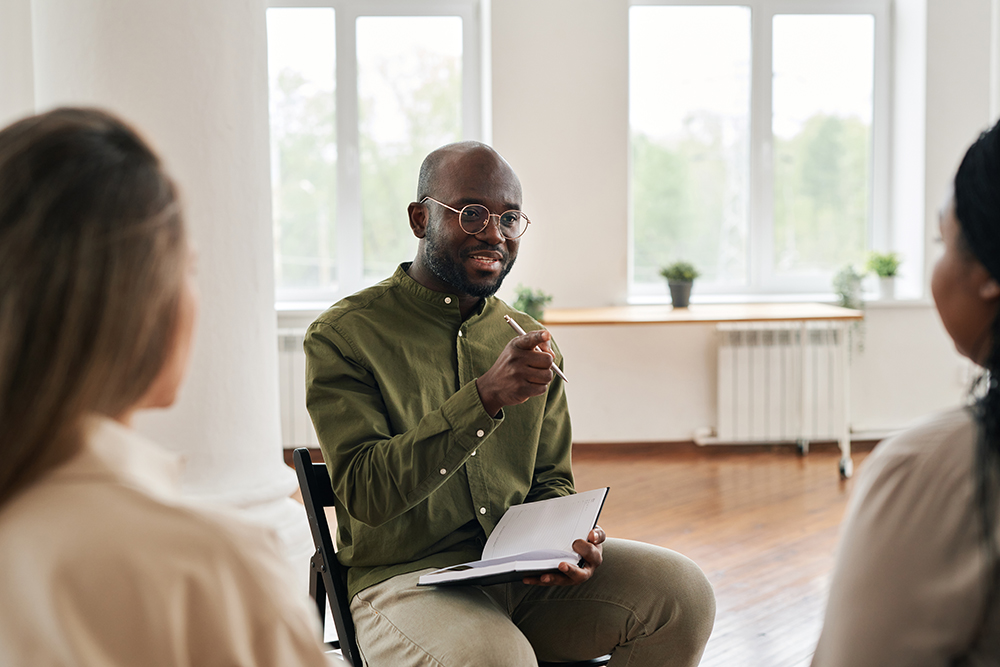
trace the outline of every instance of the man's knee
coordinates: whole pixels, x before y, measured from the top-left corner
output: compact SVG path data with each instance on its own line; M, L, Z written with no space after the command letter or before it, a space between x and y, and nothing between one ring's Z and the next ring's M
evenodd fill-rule
M705 574L696 563L682 555L671 551L676 557L672 577L663 583L672 589L677 611L670 622L681 625L694 637L702 638L706 643L714 625L716 610L716 603L713 589Z
M706 642L714 623L716 607L713 589L704 572L690 559L674 551L643 543L620 540L616 540L606 548L606 564L618 562L617 574L622 585L633 590L637 600L642 600L647 608L646 622L658 627L669 626L672 630L688 633L693 637L703 637Z

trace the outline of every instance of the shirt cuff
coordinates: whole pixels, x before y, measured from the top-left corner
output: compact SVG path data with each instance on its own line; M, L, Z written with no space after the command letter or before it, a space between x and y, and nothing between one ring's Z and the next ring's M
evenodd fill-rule
M503 410L495 419L488 414L482 404L475 381L471 381L465 385L442 406L441 410L443 416L451 427L455 439L464 444L470 451L480 445L503 421Z

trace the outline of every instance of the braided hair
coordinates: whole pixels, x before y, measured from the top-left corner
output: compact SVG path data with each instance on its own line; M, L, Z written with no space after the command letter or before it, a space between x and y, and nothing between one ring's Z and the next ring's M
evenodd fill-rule
M997 512L1000 499L1000 310L992 323L989 352L983 362L983 372L973 385L971 410L979 429L975 457L975 488L983 545L988 564L986 598L978 636L982 637L990 612L998 596L998 557L996 541ZM962 241L969 253L982 264L993 278L1000 283L1000 122L981 136L967 151L956 174L954 184L955 217L958 221Z

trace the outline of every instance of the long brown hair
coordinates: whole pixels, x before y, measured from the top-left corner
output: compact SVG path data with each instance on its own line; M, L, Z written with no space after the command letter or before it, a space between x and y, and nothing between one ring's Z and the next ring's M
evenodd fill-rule
M0 131L0 504L51 467L75 453L82 442L84 418L92 412L117 417L142 397L165 361L173 333L187 245L175 187L157 157L136 132L116 117L98 110L65 108L26 118Z

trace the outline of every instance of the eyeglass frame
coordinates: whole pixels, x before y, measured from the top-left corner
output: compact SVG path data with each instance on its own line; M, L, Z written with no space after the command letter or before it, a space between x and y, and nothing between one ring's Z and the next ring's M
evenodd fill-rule
M503 238L510 240L517 240L523 236L531 222L527 215L521 211L516 209L509 209L500 214L492 213L489 208L482 204L474 203L467 204L460 209L456 209L429 196L425 196L419 203L423 205L428 200L438 204L459 215L459 228L468 235L475 235L480 233L488 227L494 217L497 219L497 228ZM479 207L487 211L487 220L480 229L474 232L469 232L461 223L461 213L467 208L473 206ZM503 233L503 229L500 223L500 218L508 213L516 213L523 218L527 223L517 237L508 237Z

